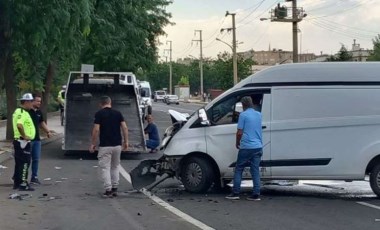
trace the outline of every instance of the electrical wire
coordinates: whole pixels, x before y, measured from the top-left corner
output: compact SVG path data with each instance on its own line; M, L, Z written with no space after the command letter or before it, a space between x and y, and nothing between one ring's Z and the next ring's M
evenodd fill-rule
M267 13L270 9L282 1L280 0L275 0L274 4L270 5L270 7L269 7L260 14L259 15L255 17L251 20L243 24L237 26L236 28L240 28L244 26L250 24L248 23L254 22L259 18L265 13Z
M351 11L352 10L360 7L366 4L375 1L373 0L362 0L361 2L357 3L357 4L352 6L351 8L347 8L342 10L337 10L339 11L334 12L331 14L319 16L313 17L308 19L315 19L328 17L335 16L339 14L346 13L347 11Z
M310 21L306 21L308 22L315 26L316 26L329 31L342 35L346 37L353 38L360 38L364 40L372 40L373 37L365 35L359 33L355 33L343 31L337 30L337 29L330 26L328 26L320 22L316 21Z
M256 7L246 16L238 22L238 24L242 22L247 18L253 14L266 0L262 0L257 6L258 7Z

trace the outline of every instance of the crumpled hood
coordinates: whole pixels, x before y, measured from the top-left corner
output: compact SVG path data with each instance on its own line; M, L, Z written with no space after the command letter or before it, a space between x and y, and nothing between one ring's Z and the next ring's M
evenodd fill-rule
M189 114L185 113L181 113L177 111L173 110L168 110L169 113L171 117L172 121L172 123L181 122L186 122L188 117L189 117Z

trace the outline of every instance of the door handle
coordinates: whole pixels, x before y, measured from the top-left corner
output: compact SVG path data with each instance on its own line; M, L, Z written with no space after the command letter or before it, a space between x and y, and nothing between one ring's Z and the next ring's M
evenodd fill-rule
M262 129L266 129L268 127L266 126L262 126Z

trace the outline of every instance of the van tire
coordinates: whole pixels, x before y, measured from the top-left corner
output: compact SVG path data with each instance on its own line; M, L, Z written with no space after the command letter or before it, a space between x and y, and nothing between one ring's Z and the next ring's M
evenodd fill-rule
M202 193L207 191L211 186L214 180L214 174L211 165L204 158L193 157L186 160L182 166L181 175L181 180L186 190L193 193Z
M152 106L148 106L147 113L148 111L148 115L151 115L152 113Z
M375 194L379 197L380 197L380 163L379 163L371 170L370 177L370 184L371 188Z

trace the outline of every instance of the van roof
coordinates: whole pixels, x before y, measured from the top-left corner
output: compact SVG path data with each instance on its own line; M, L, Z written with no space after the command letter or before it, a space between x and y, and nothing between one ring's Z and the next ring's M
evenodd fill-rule
M290 85L323 83L325 84L350 83L354 84L376 82L380 84L380 62L324 62L320 63L298 63L278 65L263 70L247 77L237 84L234 88L238 88L246 86L265 85Z

